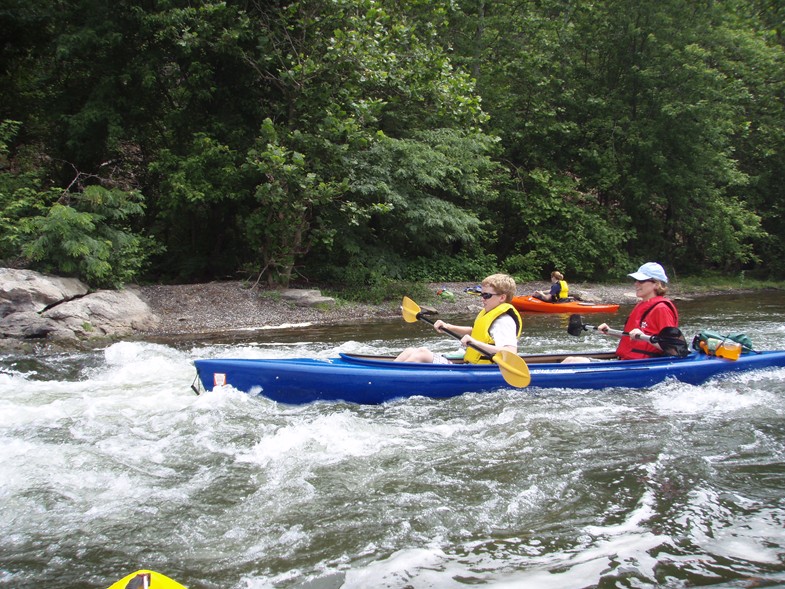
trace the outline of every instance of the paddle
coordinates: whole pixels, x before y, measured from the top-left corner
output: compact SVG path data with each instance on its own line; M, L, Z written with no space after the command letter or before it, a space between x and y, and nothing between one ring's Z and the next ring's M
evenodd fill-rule
M685 339L682 333L678 328L672 327L665 327L656 335L650 336L649 340L651 344L658 344L665 354L671 356L686 357L689 353L689 349ZM588 325L583 323L580 315L574 314L570 316L568 326L568 334L575 336L579 336L583 331L594 330L598 330L597 326ZM628 332L609 329L603 333L624 337L625 336L630 337Z
M526 362L520 356L508 350L502 350L489 358L499 366L502 375L506 382L512 386L519 388L527 387L532 379ZM418 305L405 295L402 302L402 314L405 321L411 323L421 320L434 326L434 321L427 317ZM442 326L441 331L461 341L461 336ZM471 342L467 344L484 355L489 356L488 352Z

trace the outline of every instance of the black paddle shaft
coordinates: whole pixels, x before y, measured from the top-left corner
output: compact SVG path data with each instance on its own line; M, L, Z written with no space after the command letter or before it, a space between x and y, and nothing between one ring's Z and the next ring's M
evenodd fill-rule
M487 351L478 346L472 342L468 342L468 346L473 348L482 354L484 359L492 360L493 354L491 354ZM447 334L460 341L462 338L460 335L452 331L445 327L441 327L441 331ZM435 321L429 318L421 312L417 314L417 318L422 320L434 326Z
M672 355L683 357L689 354L689 348L682 333L678 328L672 327L665 327L656 335L650 336L650 344L658 344L666 355ZM594 330L598 330L598 327L584 324L580 315L575 314L570 316L568 327L568 334L575 336L580 335L583 331ZM630 336L629 332L609 329L603 333L621 336L621 337Z

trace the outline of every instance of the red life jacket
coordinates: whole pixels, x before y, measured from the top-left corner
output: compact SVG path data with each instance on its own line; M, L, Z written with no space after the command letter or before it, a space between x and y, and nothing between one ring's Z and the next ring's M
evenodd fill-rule
M632 311L625 324L624 331L628 332L638 327L647 335L657 335L664 327L678 327L678 313L676 307L670 300L659 295L649 300L639 303ZM620 340L615 354L622 359L641 359L664 355L662 350L646 342L625 337ZM659 307L658 311L653 318L651 324L647 323L646 319L653 310ZM669 316L663 316L660 308L664 313L667 308L670 312Z

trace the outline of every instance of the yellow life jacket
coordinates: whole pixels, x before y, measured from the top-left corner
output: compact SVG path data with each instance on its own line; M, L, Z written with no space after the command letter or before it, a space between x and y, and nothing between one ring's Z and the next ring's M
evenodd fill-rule
M515 321L517 329L517 337L520 337L522 330L522 320L520 315L516 309L508 303L502 303L487 313L483 308L478 315L474 322L471 334L472 337L482 343L495 344L490 334L490 327L494 320L506 313L511 315ZM473 348L468 347L463 359L467 362L476 364L481 363L490 363L490 360L483 359L481 353Z
M567 281L563 280L558 281L558 282L560 286L560 291L558 297L558 299L563 299L568 298L568 286Z

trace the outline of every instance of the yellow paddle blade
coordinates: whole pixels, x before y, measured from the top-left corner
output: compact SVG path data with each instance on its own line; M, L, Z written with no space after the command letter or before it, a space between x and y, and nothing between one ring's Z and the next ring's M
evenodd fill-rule
M531 381L531 377L529 369L524 359L514 353L507 350L502 350L493 356L492 360L498 365L505 381L512 386L519 388L527 387Z
M404 321L411 323L418 321L418 315L421 311L421 308L413 300L406 296L404 296L402 302L402 313Z
M187 588L166 576L160 573L148 570L139 570L123 578L111 585L108 589L187 589Z

